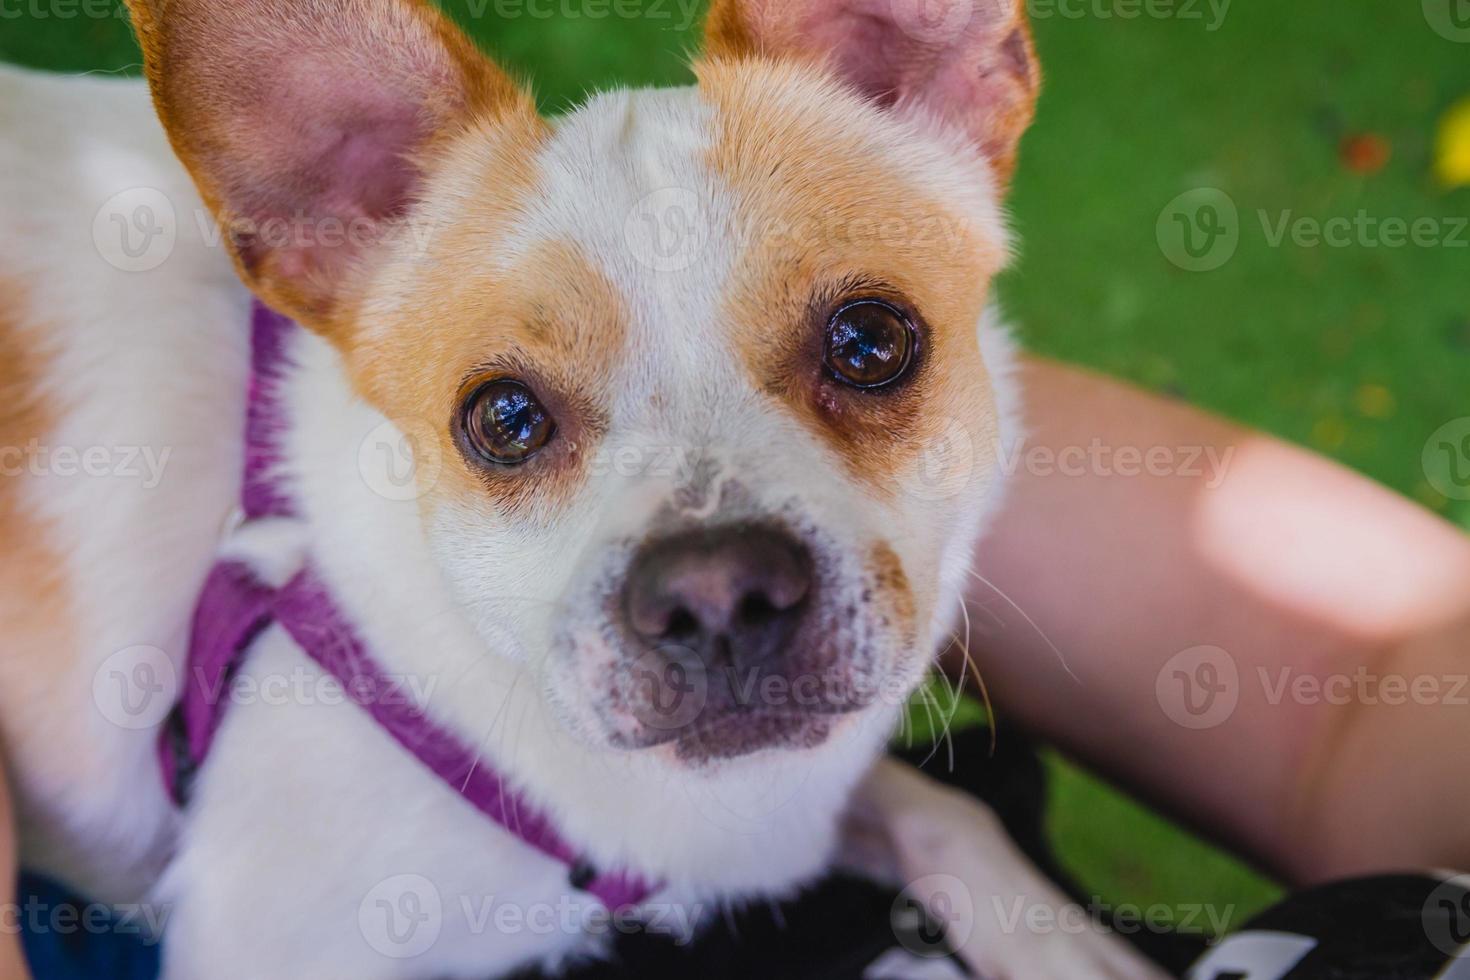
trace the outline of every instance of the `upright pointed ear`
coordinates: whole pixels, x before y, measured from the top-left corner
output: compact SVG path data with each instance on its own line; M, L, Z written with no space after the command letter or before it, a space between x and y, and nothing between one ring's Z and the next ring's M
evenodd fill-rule
M412 206L435 148L476 122L536 114L530 100L426 0L127 0L142 47L154 101L172 143L214 213L245 281L273 306L328 334L372 258Z
M1041 78L1023 0L714 0L706 28L706 52L715 58L757 55L798 58L826 65L864 96L896 111L921 111L963 132L985 153L1002 185L1011 178L1020 138L1032 120Z

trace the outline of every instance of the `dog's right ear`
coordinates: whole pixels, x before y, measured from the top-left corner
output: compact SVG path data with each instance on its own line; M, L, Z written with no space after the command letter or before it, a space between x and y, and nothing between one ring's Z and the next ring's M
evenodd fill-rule
M713 58L769 57L799 59L823 65L857 92L875 103L899 112L919 112L963 134L984 153L1000 183L1008 182L1014 168L1020 140L1033 117L1041 78L1024 0L714 0L706 23L706 50Z
M412 206L437 147L474 124L513 125L534 136L542 125L529 98L426 0L127 0L142 47L154 101L171 141L219 222L244 280L272 306L331 336L376 252Z

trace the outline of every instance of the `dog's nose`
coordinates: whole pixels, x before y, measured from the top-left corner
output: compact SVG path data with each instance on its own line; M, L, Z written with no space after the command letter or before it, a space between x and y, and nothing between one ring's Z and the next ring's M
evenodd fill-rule
M752 667L775 657L788 644L805 611L812 578L812 564L808 550L786 533L762 527L732 527L683 534L660 542L644 550L634 561L625 585L626 612L632 629L649 644L677 656L680 650L692 651L708 666Z

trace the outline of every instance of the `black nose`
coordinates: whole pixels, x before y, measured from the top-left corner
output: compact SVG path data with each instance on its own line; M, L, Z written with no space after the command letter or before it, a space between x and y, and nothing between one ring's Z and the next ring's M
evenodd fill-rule
M812 565L808 550L786 533L761 527L733 527L682 534L646 548L634 561L625 585L625 607L632 630L650 645L678 656L678 651L693 651L708 667L753 667L777 657L790 641L805 612L811 587Z

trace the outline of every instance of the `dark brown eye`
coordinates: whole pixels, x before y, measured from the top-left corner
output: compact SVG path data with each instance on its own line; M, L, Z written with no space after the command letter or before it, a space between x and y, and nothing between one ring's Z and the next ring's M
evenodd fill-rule
M860 389L878 388L893 383L903 376L912 360L915 343L914 330L908 319L886 303L866 299L846 305L833 316L829 324L826 342L825 364L835 377L844 383Z
M557 430L554 421L529 388L518 381L502 380L483 385L468 401L465 420L465 430L469 441L475 450L490 461L505 465L516 465L526 462L549 443Z

